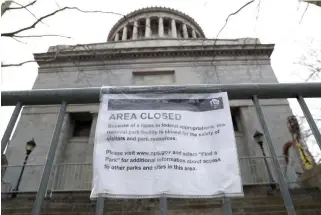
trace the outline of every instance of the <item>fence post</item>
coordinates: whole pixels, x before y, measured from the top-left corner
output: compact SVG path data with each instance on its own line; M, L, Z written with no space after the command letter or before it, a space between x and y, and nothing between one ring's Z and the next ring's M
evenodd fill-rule
M54 169L54 174L52 178L52 181L51 186L49 190L49 196L51 199L53 191L55 190L57 177L58 173L57 174L58 170L58 169L60 165L60 164L59 164L55 166ZM48 190L47 188L46 195L48 195Z
M167 198L163 196L161 197L160 198L160 214L162 215L166 215L168 214L167 199Z
M304 114L310 127L313 134L320 149L321 151L321 135L319 130L311 114L303 97L302 96L298 96L297 99Z
M13 112L10 119L6 129L3 135L1 142L1 154L3 154L6 147L8 143L14 127L16 123L16 121L20 113L22 107L22 103L18 101Z
M232 212L231 199L229 197L225 197L223 198L224 210L224 215L231 215L234 213Z
M267 124L264 118L263 112L259 103L259 101L256 95L254 95L252 99L255 106L258 118L262 128L264 132L264 135L267 141L267 143L272 159L273 165L275 169L278 180L278 181L282 195L287 213L289 215L294 215L296 214L295 210L290 194L289 189L282 172L280 165L278 161L277 155L274 148L271 136L270 135Z
M56 150L58 143L61 130L66 110L67 104L64 100L60 107L59 113L57 119L57 121L53 135L51 143L46 162L42 176L42 177L39 188L34 205L32 211L32 215L40 215L41 209L46 193L50 175L51 173L52 168Z
M97 197L96 204L96 210L95 215L104 215L104 198L102 197Z

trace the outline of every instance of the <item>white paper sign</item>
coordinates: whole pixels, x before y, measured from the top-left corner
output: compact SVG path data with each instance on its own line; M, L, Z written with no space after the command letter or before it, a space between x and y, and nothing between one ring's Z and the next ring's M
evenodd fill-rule
M93 160L93 180L91 198L95 198L99 196L118 198L149 198L163 196L185 198L242 195L243 193L234 133L227 93L215 93L217 94L187 95L170 94L166 95L102 95L101 104L96 129L95 142Z

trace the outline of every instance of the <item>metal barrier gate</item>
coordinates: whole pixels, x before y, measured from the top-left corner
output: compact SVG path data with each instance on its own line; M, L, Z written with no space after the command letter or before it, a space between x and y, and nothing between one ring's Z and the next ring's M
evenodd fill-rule
M258 99L278 99L295 98L297 99L306 118L317 143L321 150L321 136L317 126L306 104L304 98L321 98L321 83L292 83L290 84L250 84L228 85L183 85L177 86L173 85L169 86L127 87L87 88L50 89L40 90L18 91L4 91L1 95L2 106L16 106L1 141L1 152L3 153L9 141L12 132L20 112L23 105L48 105L61 104L48 155L44 168L42 177L34 205L32 211L32 215L39 215L45 197L50 175L52 168L59 137L64 117L66 110L67 104L84 104L99 103L100 93L113 93L111 94L123 93L129 94L142 93L204 93L227 92L230 100L243 99L250 99L253 101L260 124L264 132L273 163L286 210L289 215L296 215L295 209L290 195L288 186L282 173L278 158L272 143L272 139ZM104 214L104 198L99 197L96 203L96 214L100 215ZM226 215L232 214L231 202L229 198L224 198L224 210ZM167 214L167 202L166 198L160 198L161 210L161 214Z

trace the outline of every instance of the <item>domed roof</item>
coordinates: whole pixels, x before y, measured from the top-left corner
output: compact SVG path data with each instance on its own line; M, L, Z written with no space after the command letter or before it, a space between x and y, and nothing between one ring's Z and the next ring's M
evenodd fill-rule
M109 33L107 40L109 41L130 40L143 39L168 38L179 39L186 38L184 39L201 38L205 38L205 34L201 28L195 20L186 14L174 9L163 7L149 7L147 8L139 9L132 12L126 15L119 20L112 28Z

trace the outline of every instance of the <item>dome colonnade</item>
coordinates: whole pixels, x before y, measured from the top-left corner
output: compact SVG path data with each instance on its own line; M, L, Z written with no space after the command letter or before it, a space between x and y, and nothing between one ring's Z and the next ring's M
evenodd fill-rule
M202 30L198 24L192 18L185 14L176 10L160 7L153 7L151 8L146 8L135 11L125 16L117 22L111 30L108 36L108 41L119 41L132 40L164 38L183 39L187 39L206 38Z

